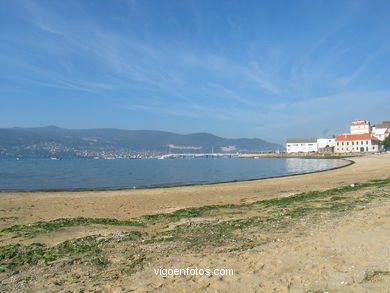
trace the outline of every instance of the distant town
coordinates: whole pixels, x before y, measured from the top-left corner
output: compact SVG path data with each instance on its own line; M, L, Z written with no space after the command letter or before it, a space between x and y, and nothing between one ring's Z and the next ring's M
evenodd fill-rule
M348 132L331 137L309 138L288 138L284 149L282 145L272 143L259 139L227 139L204 133L183 135L158 131L133 131L113 129L69 130L51 126L47 127L24 129L18 128L0 129L0 158L33 159L56 159L79 158L112 160L113 159L166 159L191 157L198 158L204 157L208 158L229 157L251 157L251 154L255 155L277 156L306 154L346 154L384 151L386 143L390 134L390 120L374 125L365 120L357 120L350 123Z
M364 120L357 120L350 123L350 132L348 133L340 134L335 137L329 138L293 138L287 139L286 146L287 153L350 153L373 152L377 152L383 150L383 146L380 146L380 142L385 140L390 134L390 121L384 121L379 124L371 126L371 122Z
M162 159L184 157L213 157L230 156L244 153L273 152L284 149L282 145L271 143L258 138L248 139L231 139L219 137L208 133L180 134L161 131L108 129L66 129L52 126L33 128L0 128L0 158L20 159L60 159L79 158L112 160L113 159L144 159L155 158Z

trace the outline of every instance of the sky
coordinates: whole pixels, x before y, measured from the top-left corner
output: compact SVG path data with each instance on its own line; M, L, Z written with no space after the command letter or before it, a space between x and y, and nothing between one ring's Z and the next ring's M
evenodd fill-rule
M390 118L390 1L370 0L291 1L163 0L105 1L69 0L65 1L49 0L30 1L0 0L0 127L34 127L52 125L67 128L108 128L160 130L182 133L208 132L226 138L262 138L271 142L284 143L287 138L328 137L349 131L349 122L363 118L374 124Z

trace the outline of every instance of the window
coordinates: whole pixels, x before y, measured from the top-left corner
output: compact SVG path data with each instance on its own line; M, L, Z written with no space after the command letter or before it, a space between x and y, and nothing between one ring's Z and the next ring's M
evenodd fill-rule
M337 146L339 146L339 142L337 142Z
M342 145L344 145L344 142L342 142Z
M349 142L347 142L347 145L349 145Z
M354 141L352 141L352 145L354 145Z
M369 142L369 141L367 139L366 144L367 146Z

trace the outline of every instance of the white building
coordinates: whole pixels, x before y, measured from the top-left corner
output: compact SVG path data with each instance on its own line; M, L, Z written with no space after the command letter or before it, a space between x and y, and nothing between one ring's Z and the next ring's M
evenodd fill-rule
M335 146L335 138L304 138L302 139L287 139L286 147L287 151L287 153L304 153L317 152L321 150L323 151L327 148L326 152L332 152L331 148Z
M302 139L287 139L286 147L287 153L302 153L317 152L318 150L317 138L306 138Z
M375 137L369 133L363 133L361 134L342 134L337 136L335 140L336 142L335 153L341 153L362 152L379 152L379 140Z
M387 137L390 135L390 121L385 121L380 124L376 125L372 128L372 134L381 141L382 141Z
M319 138L317 139L318 149L323 148L330 147L334 147L336 143L335 142L335 138Z
M320 153L332 153L334 152L335 142L335 138L319 138L317 139L318 151Z
M352 134L356 134L371 133L371 126L369 121L363 120L356 120L350 124L350 133Z

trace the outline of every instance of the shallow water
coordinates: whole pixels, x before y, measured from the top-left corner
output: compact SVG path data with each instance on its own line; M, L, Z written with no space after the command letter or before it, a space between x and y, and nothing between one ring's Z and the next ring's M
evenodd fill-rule
M153 159L131 160L103 160L81 159L53 160L0 160L0 191L65 190L84 190L138 188L187 185L258 179L319 171L343 166L347 163L343 160L329 159L268 158L254 159L221 158L183 158L161 160Z

